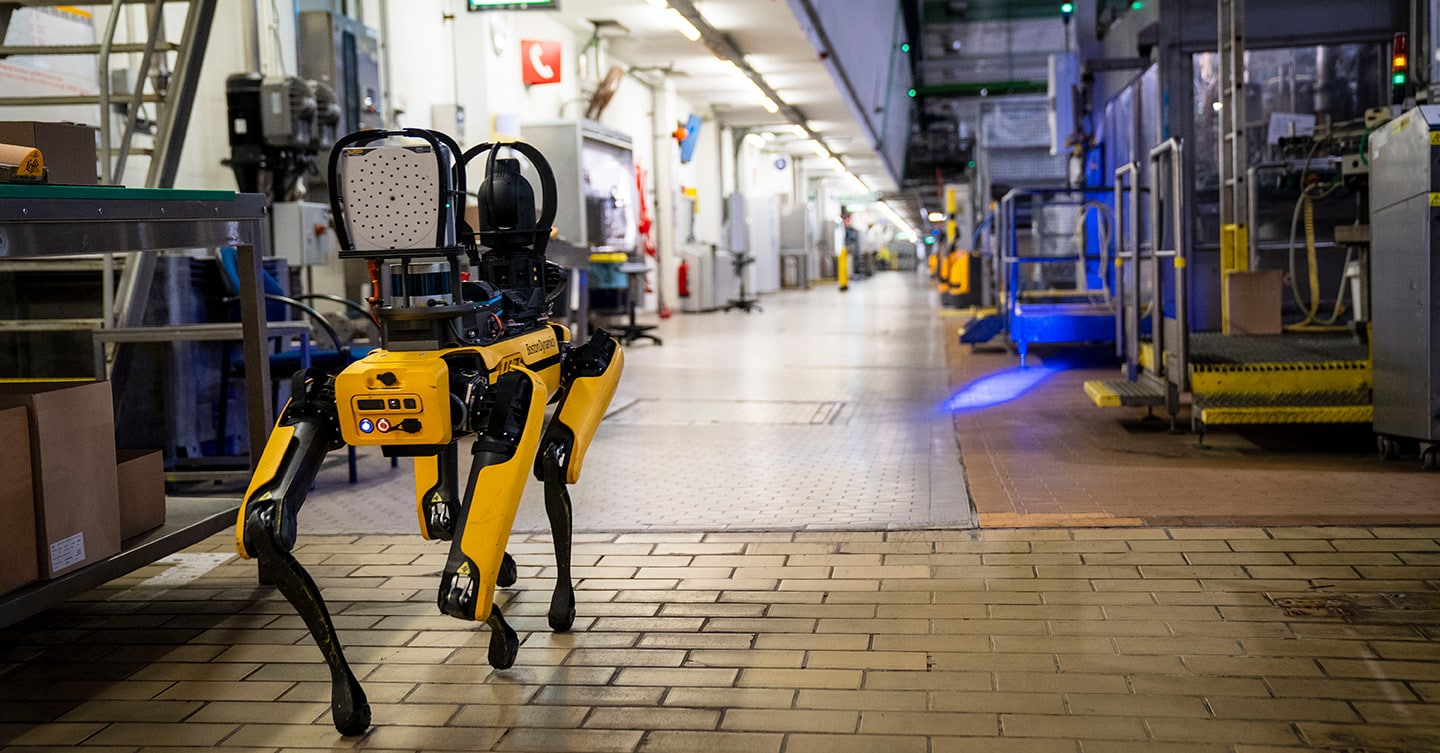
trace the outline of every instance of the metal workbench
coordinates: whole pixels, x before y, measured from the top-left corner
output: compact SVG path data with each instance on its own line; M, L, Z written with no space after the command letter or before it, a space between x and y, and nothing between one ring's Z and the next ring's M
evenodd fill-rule
M267 330L261 298L260 260L268 251L270 232L267 200L261 195L226 192L86 186L0 185L0 260L92 254L148 252L234 246L238 252L243 351L250 373L245 386L251 465L261 455L268 433L270 417ZM123 543L120 554L61 577L33 584L0 597L0 626L11 624L72 596L163 557L232 525L239 504L237 499L184 499L167 497L167 523L160 528Z

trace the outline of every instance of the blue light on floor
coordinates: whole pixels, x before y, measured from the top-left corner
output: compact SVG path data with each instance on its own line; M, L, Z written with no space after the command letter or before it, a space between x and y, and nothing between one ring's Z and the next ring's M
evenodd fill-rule
M951 397L946 406L949 411L957 412L983 409L1015 400L1039 384L1056 370L1045 367L1032 367L1023 369L1019 366L982 377L964 387Z

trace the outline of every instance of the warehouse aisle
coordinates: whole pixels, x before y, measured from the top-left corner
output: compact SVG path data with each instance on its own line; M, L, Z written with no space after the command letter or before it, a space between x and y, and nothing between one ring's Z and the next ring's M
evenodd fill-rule
M924 277L889 272L857 284L844 294L829 286L765 296L761 313L677 314L661 324L662 347L640 342L629 348L620 389L587 457L581 482L572 488L576 531L866 529L871 530L974 526L952 422L945 406L948 390L944 339ZM408 460L392 471L378 453L361 458L359 486L346 485L342 457L336 452L300 517L304 533L412 533L416 527ZM547 531L541 484L530 481L515 527L519 531Z
M571 633L552 633L544 618L556 572L548 533L519 534L510 541L520 580L496 596L523 641L514 667L498 672L486 664L488 629L438 614L434 601L447 546L411 534L408 476L371 457L362 465L365 495L344 484L343 458L327 470L294 554L314 575L375 714L365 736L342 738L330 724L328 673L300 618L274 589L256 585L256 563L237 559L229 531L0 632L0 750L118 753L299 753L324 750L615 753L1273 753L1440 750L1440 527L969 528L949 415L934 410L948 399L940 353L953 322L927 308L921 281L885 274L840 295L827 289L767 298L765 314L673 318L663 328L665 347L634 347L623 393L578 493L574 572L579 617ZM522 525L539 532L537 500L527 498Z

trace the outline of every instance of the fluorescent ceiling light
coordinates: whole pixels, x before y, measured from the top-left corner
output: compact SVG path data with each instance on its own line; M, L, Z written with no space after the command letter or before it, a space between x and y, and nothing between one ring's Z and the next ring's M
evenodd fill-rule
M829 151L820 141L812 141L811 144L812 151L818 156L825 158L829 158Z
M773 114L778 113L779 107L770 97L766 96L762 93L762 106L768 113Z
M668 0L647 0L652 7L660 10L664 10L668 8Z
M918 237L913 228L904 220L900 216L887 202L878 202L879 207L896 226L898 232Z
M674 25L688 40L693 42L699 40L701 35L694 25L674 8L667 8L666 12Z

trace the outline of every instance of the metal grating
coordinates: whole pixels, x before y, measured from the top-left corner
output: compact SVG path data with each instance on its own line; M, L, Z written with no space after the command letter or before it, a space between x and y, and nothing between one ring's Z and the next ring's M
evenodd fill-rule
M661 426L687 426L741 424L782 425L821 425L835 422L844 406L844 402L793 401L699 400L687 401L641 399L611 416L608 421L621 424Z
M1275 335L1225 335L1209 332L1192 334L1190 342L1191 352L1190 360L1195 366L1230 364L1318 363L1366 361L1369 357L1369 346L1365 343L1357 343L1348 334L1332 335L1297 334Z

